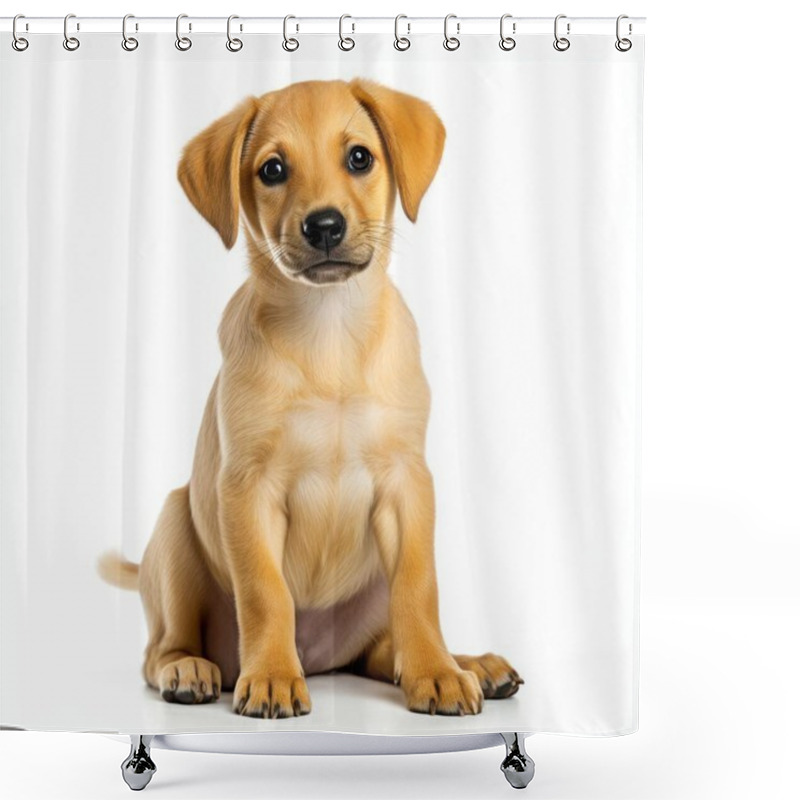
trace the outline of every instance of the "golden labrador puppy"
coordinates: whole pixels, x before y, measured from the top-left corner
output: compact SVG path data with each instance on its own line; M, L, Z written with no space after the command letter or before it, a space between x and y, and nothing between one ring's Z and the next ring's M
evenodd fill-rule
M426 102L364 80L299 83L243 102L187 143L177 175L189 199L231 249L243 222L252 273L227 305L219 331L223 363L206 405L190 482L168 496L140 567L109 553L100 559L100 574L115 585L139 589L150 627L143 676L168 702L201 703L217 699L221 689L234 689L233 710L248 716L278 718L309 713L311 706L305 675L343 667L375 679L400 683L410 710L438 714L480 713L483 698L509 697L523 680L502 657L491 654L475 657L450 655L440 630L434 557L434 489L424 453L430 400L414 320L388 275L395 194L412 221L439 165L446 133L440 119Z

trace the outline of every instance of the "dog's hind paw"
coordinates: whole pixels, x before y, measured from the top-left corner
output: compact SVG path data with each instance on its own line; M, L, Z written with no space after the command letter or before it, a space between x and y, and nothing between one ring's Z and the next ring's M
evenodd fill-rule
M159 688L162 698L168 702L187 704L209 703L218 699L220 695L221 673L217 665L203 658L188 656L171 662L163 667L159 674Z
M453 657L461 668L475 673L480 683L485 699L503 699L514 695L524 681L513 667L503 657L490 653L479 656L469 656L457 655Z

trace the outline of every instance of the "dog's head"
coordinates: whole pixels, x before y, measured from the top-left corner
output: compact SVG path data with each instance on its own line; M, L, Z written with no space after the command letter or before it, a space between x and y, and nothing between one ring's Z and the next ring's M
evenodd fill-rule
M188 142L180 162L178 177L191 202L220 235L228 249L237 239L241 211L250 242L289 278L312 285L340 282L376 263L384 265L388 260L394 199L398 191L405 213L414 222L422 199L437 170L444 144L445 130L434 110L424 101L368 81L355 80L350 83L339 81L298 83L258 98L250 97Z

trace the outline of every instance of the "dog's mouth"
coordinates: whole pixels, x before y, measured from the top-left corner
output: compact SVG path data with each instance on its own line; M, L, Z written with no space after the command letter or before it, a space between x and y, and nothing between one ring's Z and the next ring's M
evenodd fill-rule
M331 259L326 259L303 269L298 273L308 281L317 285L343 282L354 275L363 271L369 266L371 258L361 263Z

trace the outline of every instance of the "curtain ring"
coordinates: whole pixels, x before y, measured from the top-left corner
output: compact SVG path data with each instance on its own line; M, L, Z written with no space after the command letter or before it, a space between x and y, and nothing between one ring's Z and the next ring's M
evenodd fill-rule
M620 15L616 21L616 39L615 46L618 51L623 52L629 51L632 47L632 41L628 38L623 38L620 36L621 20L630 18L626 15ZM632 31L632 27L629 22L629 35Z
M512 37L505 35L504 28L505 20L513 18L511 14L503 14L500 20L500 38L499 47L505 51L510 51L514 49L516 45L516 40ZM515 32L515 24L512 23L512 32Z
M395 17L394 32L395 39L394 46L398 51L404 51L409 49L411 45L411 42L408 36L402 37L399 34L399 21L402 19L407 19L406 15L402 14ZM408 34L410 32L410 23L407 23Z
M559 36L558 26L559 28L559 20L568 18L565 14L560 14L555 17L554 24L554 41L553 45L556 50L563 52L569 49L571 42L565 37ZM566 30L568 36L570 32L570 23L567 21Z
M457 19L456 14L447 14L444 20L444 38L443 45L445 49L452 52L458 49L461 43L457 36L450 36L448 31L449 21L452 19ZM460 25L458 22L456 28L456 33L460 32Z
M226 33L227 35L226 48L231 52L237 52L241 50L243 46L242 40L231 36L231 24L234 19L240 19L237 15L228 16Z
M12 26L12 46L15 51L22 52L28 48L29 44L27 39L18 35L17 28L18 19L25 19L25 15L19 14L14 16Z
M351 15L345 14L339 18L339 40L338 45L341 50L346 51L351 51L355 46L355 42L353 38L343 36L343 24L345 19L352 19ZM352 22L352 32L355 32L355 26Z
M344 21L347 19L354 19L348 14L343 14L339 19L339 49L346 52L353 49L356 45L355 41L348 36L345 36L342 30L344 26ZM353 34L356 30L356 25L354 21L351 25L353 26Z
M133 19L135 15L127 14L123 17L122 26L122 40L121 45L123 49L129 52L135 51L139 45L138 39L127 34L127 23L129 19Z
M80 45L80 41L75 37L69 35L68 26L69 19L73 19L77 16L74 14L67 14L64 19L64 34L63 47L70 52L77 50Z
M288 37L288 24L289 20L297 19L292 15L288 15L284 18L283 27L283 40L282 45L284 50L288 52L295 52L299 47L299 42L297 38L292 37Z
M179 14L176 19L176 38L175 45L178 50L183 51L189 50L192 46L192 41L189 37L181 35L180 28L180 23L182 19L188 19L188 14ZM191 31L191 24L188 29Z

